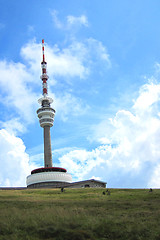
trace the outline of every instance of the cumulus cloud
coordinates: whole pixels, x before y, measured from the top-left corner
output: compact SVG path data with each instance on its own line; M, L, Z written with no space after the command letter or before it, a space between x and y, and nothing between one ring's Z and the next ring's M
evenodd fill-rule
M86 48L81 49L81 53L78 52L79 47L77 43L77 49L76 46L71 44L67 48L61 49L56 45L52 46L50 46L46 44L45 49L45 53L48 64L48 71L50 78L53 82L55 76L70 77L70 78L74 77L78 77L83 78L88 74L88 70L84 63L84 59L86 56ZM30 64L30 68L31 72L39 72L40 74L41 49L41 45L36 43L34 40L33 42L29 42L29 43L22 47L21 52L22 57ZM38 76L38 80L39 82L39 78Z
M81 17L77 17L70 15L68 16L67 17L67 23L72 26L75 25L83 25L87 27L88 27L88 21L86 16L84 15L79 16Z
M50 78L53 82L55 77L65 77L63 80L70 78L70 80L76 77L81 78L87 78L91 70L93 64L104 61L105 66L110 67L111 65L110 57L105 46L99 41L95 39L91 38L85 40L81 42L75 40L70 43L67 48L59 49L58 45L50 46L46 43L45 49L46 57L48 64L48 71ZM40 72L41 50L40 52L41 46L34 41L29 43L22 47L21 52L22 57L26 60L26 62L30 64L29 72L38 74ZM35 82L39 81L39 77L35 78Z
M71 30L72 34L69 38L69 39L72 43L70 44L68 48L64 49L61 50L57 48L57 55L59 56L60 62L64 64L63 69L66 70L71 70L70 66L71 68L70 62L72 65L73 61L75 66L71 71L75 70L77 71L81 70L81 77L84 77L89 70L92 63L92 65L96 63L96 64L100 63L102 65L102 61L104 61L105 65L107 68L111 67L111 62L110 57L106 48L102 43L103 42L96 40L98 39L90 38L86 39L82 42L77 41L75 36L75 32L79 27L83 26L88 27L89 23L87 18L84 14L78 17L71 15L70 15L66 17L67 21L63 23L58 19L58 13L55 9L51 13L56 27L63 30ZM58 67L59 62L57 61L58 62L54 62L54 68ZM84 63L83 65L79 63ZM66 58L67 60L67 65L66 62ZM85 70L84 68L85 65Z
M19 118L13 118L11 119L7 120L9 121L0 121L0 125L3 130L3 128L5 129L10 133L15 134L13 135L18 135L20 133L25 133L26 131L26 127L25 125L21 123L21 119Z
M87 17L84 15L83 15L76 17L72 15L68 15L65 20L65 21L62 22L58 17L58 11L54 10L50 12L52 13L51 14L55 27L59 29L68 30L72 30L73 32L73 27L79 28L79 27L83 26L88 27L89 24L88 21Z
M97 140L99 137L99 141L104 144L91 151L81 150L71 151L60 158L60 161L69 166L69 168L76 178L80 179L95 176L107 181L110 187L160 187L160 171L158 171L160 166L160 151L159 147L160 137L160 110L159 106L160 94L160 84L152 81L141 87L138 96L134 101L133 107L131 109L127 110L122 109L117 112L114 118L106 120L100 126L104 128L99 133L94 136ZM109 124L110 131L108 132L107 124ZM122 185L118 185L120 181Z
M92 150L91 152L84 150L73 150L59 158L60 163L63 164L64 167L67 168L69 167L69 171L72 173L75 178L78 178L78 180L82 180L87 173L88 172L90 172L95 166L99 166L100 164L104 162L103 155L104 150L103 147L99 147L99 149Z
M87 78L90 73L93 63L95 68L95 63L103 61L105 67L110 67L111 65L110 57L106 48L101 42L92 38L90 38L80 42L76 40L71 40L67 47L61 48L57 45L51 46L47 44L45 46L45 53L48 64L48 73L53 82L55 77L65 77L64 80L68 78L76 78L74 77L83 78ZM40 73L41 50L41 44L36 43L36 41L34 40L24 45L21 49L21 55L29 65L29 72L33 73L31 75ZM38 76L34 81L36 83L40 80Z
M160 98L160 85L158 84L156 84L152 81L149 82L149 83L142 86L140 90L140 94L138 98L134 101L134 105L133 107L137 113L138 112L140 114L148 113L148 111L151 112L155 110L155 107L154 109L153 104L157 104L159 102Z
M14 111L26 122L31 123L33 118L29 117L33 116L34 104L36 102L35 100L37 96L36 95L28 85L29 81L31 81L32 77L31 74L29 74L25 65L21 63L8 62L4 60L5 61L0 61L0 69L1 73L0 82L1 92L0 90L1 98L1 104L5 104L5 106L13 112ZM4 120L8 121L11 119L6 119Z
M0 170L1 168L0 175L0 185L3 186L8 187L17 186L15 187L22 186L26 186L26 176L30 174L31 169L35 169L35 165L30 163L28 154L25 151L25 146L23 142L20 138L16 137L12 134L3 129L1 130L0 131L0 144L1 148L0 155Z
M106 68L110 68L111 67L111 63L110 56L108 53L107 49L106 48L102 43L102 42L99 41L93 38L89 38L88 40L87 38L88 48L92 54L92 58L93 58L95 62L96 59L99 63L99 61L103 61L107 64L104 64L108 67Z
M160 164L157 164L153 170L153 172L150 180L148 185L151 186L153 186L155 188L160 188Z
M55 76L59 76L71 78L75 77L84 78L87 76L89 71L88 66L85 65L85 58L86 54L85 50L87 50L83 47L80 54L75 47L74 51L71 43L68 47L61 50L57 47L57 46L51 49L48 49L48 67L48 71Z
M56 97L56 96L54 97L55 101L55 109L57 109L57 115L64 121L66 121L67 120L69 116L77 116L84 115L90 107L86 104L85 103L84 105L82 100L75 97L69 93L65 93L64 95L60 95Z
M63 28L63 24L61 22L58 18L58 11L54 10L52 10L51 13L52 18L54 23L56 27L60 29Z

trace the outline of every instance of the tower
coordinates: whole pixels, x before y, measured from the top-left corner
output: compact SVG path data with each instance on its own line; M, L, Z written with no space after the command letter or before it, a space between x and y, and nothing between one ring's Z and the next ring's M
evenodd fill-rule
M39 104L41 104L41 109L40 107L37 111L37 114L39 119L40 125L44 130L44 166L47 167L52 167L52 159L51 142L50 129L53 125L55 111L50 105L53 101L53 99L48 97L47 82L48 78L49 78L47 74L47 62L45 61L44 48L44 40L42 40L42 46L43 60L41 63L42 71L41 80L42 78L43 93L43 97L38 100Z
M43 56L41 64L42 70L42 75L41 75L43 94L42 92L43 97L38 100L38 103L42 106L37 110L37 114L39 119L40 126L43 128L44 146L44 167L42 168L35 169L31 171L31 175L27 176L26 182L28 188L32 188L53 187L62 187L67 183L71 183L72 179L71 174L67 173L67 170L63 168L57 167L52 167L52 160L51 139L50 128L53 126L55 111L51 106L53 99L49 97L48 96L47 81L49 77L48 78L47 71L47 62L45 61L44 46L44 40L42 40L42 54Z

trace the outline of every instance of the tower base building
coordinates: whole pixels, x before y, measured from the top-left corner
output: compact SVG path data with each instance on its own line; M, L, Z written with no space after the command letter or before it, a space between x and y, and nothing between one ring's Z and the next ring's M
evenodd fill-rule
M29 176L27 178L27 187L30 188L53 188L62 187L68 183L70 184L72 182L72 178L71 174L67 173L67 170L63 168L54 167L51 167L47 168L40 168L33 170Z

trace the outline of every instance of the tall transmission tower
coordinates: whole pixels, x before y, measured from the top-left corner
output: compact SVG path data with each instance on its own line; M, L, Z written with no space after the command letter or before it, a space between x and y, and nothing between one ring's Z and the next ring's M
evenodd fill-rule
M50 105L53 101L53 99L48 97L47 81L49 77L48 78L47 71L47 62L45 61L44 46L44 40L42 40L42 48L43 60L41 63L42 71L41 80L42 78L43 93L43 97L38 100L39 104L41 104L41 109L40 107L37 111L37 114L39 119L40 125L44 130L44 166L47 167L52 167L52 159L51 140L50 129L53 125L55 111Z
M49 77L48 78L47 71L47 62L45 61L44 46L44 38L42 41L42 56L43 56L41 64L42 70L41 81L42 79L42 89L43 89L42 93L43 97L38 100L38 103L42 106L37 110L37 114L39 119L40 126L43 128L44 134L44 166L45 167L32 170L30 175L27 178L27 187L31 188L48 187L61 187L65 185L66 183L70 183L72 182L72 178L71 174L67 173L67 170L63 168L59 167L52 167L52 159L51 138L50 129L53 125L55 113L55 110L51 107L51 103L54 102L52 98L48 97L48 92L47 81Z

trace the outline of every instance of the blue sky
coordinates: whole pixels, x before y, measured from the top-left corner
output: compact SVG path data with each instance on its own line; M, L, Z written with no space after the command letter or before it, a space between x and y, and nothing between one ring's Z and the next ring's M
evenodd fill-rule
M35 168L43 166L43 130L39 125L36 111L39 107L37 100L41 97L42 89L40 77L41 73L41 61L42 57L41 46L42 37L45 39L45 52L48 65L48 79L49 94L54 100L53 106L56 111L55 121L51 131L53 158L53 165L64 167L71 173L74 181L93 178L108 182L108 187L129 187L133 188L160 187L160 152L159 148L160 136L160 41L159 14L160 2L143 0L139 1L77 0L59 1L49 0L45 2L34 0L30 3L23 0L7 1L0 0L1 5L0 28L0 42L1 46L0 55L0 143L0 186L25 186L26 176Z

